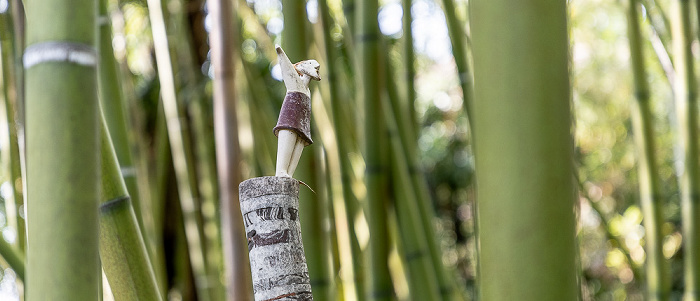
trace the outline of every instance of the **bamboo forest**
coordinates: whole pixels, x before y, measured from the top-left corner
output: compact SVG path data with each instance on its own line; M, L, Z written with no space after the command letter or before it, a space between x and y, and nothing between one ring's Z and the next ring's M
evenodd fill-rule
M700 135L697 70L700 65L700 0L4 0L0 0L0 301L125 301L270 301L274 300L361 301L431 301L700 300Z

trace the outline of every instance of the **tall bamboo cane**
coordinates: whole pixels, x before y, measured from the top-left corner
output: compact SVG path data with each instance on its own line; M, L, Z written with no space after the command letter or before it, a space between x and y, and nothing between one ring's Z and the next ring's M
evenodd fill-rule
M467 45L462 22L456 14L454 0L442 0L445 15L447 22L452 50L458 72L459 80L463 95L463 105L471 128L474 124L472 118L473 117L472 76L469 68L469 64L467 54Z
M332 40L330 31L332 26L331 16L327 0L321 0L319 3L319 14L322 22L326 69L328 75L325 81L329 87L329 98L333 119L335 123L334 129L336 138L340 167L342 191L345 208L345 217L347 225L349 239L352 268L352 272L355 298L360 298L364 296L364 263L361 250L357 240L355 228L355 212L357 212L357 200L352 190L352 167L348 153L349 153L351 143L349 138L346 134L342 125L342 120L346 119L341 102L347 102L351 99L341 97L339 91L340 68L337 63L338 55L337 50ZM346 285L345 290L350 289ZM347 291L346 296L351 295Z
M233 16L234 10L232 0L210 0L208 3L209 15L212 19L212 26L210 32L211 55L214 72L214 121L216 140L216 151L221 213L221 222L227 290L227 300L252 300L252 282L250 278L250 266L248 260L247 245L238 197L238 185L241 181L240 160L240 148L238 142L238 129L236 111L236 100L234 76L235 72L233 62L234 40Z
M24 204L23 187L24 189L21 170L18 133L20 127L18 117L18 85L16 63L15 57L16 35L14 31L13 20L10 9L0 15L0 43L2 59L2 71L3 89L5 100L5 111L9 134L9 157L9 182L11 185L13 193L11 202L6 201L13 212L8 212L8 223L14 225L17 231L17 244L20 250L24 252L26 245L26 227L24 219L20 213Z
M27 48L23 57L26 70L27 122L28 229L27 278L27 300L97 300L100 277L98 246L99 152L99 123L96 72L97 54L95 49L97 1L63 0L26 1L28 25L27 32Z
M120 84L121 80L119 75L112 45L112 35L107 6L107 0L99 0L99 61L98 84L101 105L103 109L104 115L117 157L131 200L135 214L144 238L149 249L151 244L145 230L143 220L142 209L137 186L136 169L133 162L129 141L125 108L123 101L123 93Z
M118 300L162 300L156 281L155 274L150 261L145 242L132 205L111 138L108 131L106 120L103 115L101 122L101 149L102 193L100 211L100 256L104 271L107 276L112 292Z
M684 151L684 168L680 178L682 223L684 249L685 300L696 300L700 295L700 230L698 230L700 215L700 163L698 156L700 149L698 145L698 113L697 86L694 68L694 61L691 51L691 45L693 41L690 20L690 0L673 0L671 11L673 49L676 77L674 90L676 110L678 116L681 144Z
M474 123L476 170L478 187L480 246L480 295L482 300L575 300L577 296L575 256L574 192L569 78L568 73L568 41L565 2L542 0L518 2L499 0L476 0L471 3L471 12L475 83Z
M633 105L633 113L632 117L639 160L638 172L640 181L639 186L641 207L643 212L646 241L646 255L647 300L668 300L669 278L669 271L663 253L663 236L661 231L663 200L658 175L653 128L653 116L651 110L649 87L646 78L646 72L645 68L638 10L640 6L638 0L630 0L628 8L628 37L630 45L630 52L634 81L636 101Z
M378 9L378 0L359 0L358 10L359 14L357 35L355 41L358 52L359 69L356 75L362 87L360 98L364 103L365 163L366 161L365 181L367 193L366 199L370 237L369 242L369 267L365 270L368 284L365 300L391 300L393 293L392 285L387 264L389 246L386 220L387 174L387 165L382 161L384 131L382 110L380 100L380 82L379 40L380 36L377 19Z
M155 52L164 110L166 118L167 130L171 148L184 224L191 264L195 277L195 283L197 290L197 296L203 300L210 300L215 293L216 285L211 285L211 281L218 281L218 277L211 276L204 251L201 225L198 221L199 214L196 199L191 182L190 164L186 151L187 146L183 136L183 129L180 119L181 113L177 101L175 82L163 10L159 0L149 0L148 2Z

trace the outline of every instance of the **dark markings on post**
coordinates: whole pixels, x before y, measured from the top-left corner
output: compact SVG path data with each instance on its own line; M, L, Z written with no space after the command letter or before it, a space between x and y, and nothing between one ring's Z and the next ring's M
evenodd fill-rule
M293 208L288 208L288 211L290 215L290 220L295 221L297 220L298 214L298 210Z
M245 226L247 227L259 221L283 220L285 219L284 214L284 207L265 207L263 208L259 208L248 212L243 214Z
M303 272L301 273L295 273L284 275L280 275L260 280L254 283L253 287L256 292L262 291L266 291L280 286L295 285L302 285L306 284L310 286L308 273ZM298 294L304 292L295 292ZM298 299L301 300L306 300L304 299Z
M284 230L276 230L269 233L258 233L254 230L247 233L248 242L248 246L249 252L255 247L259 247L264 246L273 245L281 243L287 243L290 241L289 228Z

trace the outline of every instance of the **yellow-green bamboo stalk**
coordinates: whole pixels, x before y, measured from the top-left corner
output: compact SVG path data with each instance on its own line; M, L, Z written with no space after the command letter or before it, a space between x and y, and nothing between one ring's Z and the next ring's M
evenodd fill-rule
M18 84L15 65L15 37L11 14L9 9L0 15L0 45L3 88L5 117L8 129L8 142L9 149L6 158L9 164L9 182L12 189L12 198L6 201L8 224L13 225L17 232L17 245L20 251L24 252L26 245L26 230L25 221L21 213L24 202L21 168L21 159L19 149L18 130L19 130L17 106L18 100Z
M464 24L456 14L456 9L454 4L454 0L443 0L442 2L448 28L452 50L455 61L457 67L459 80L463 95L463 107L466 113L471 128L473 126L472 113L473 109L472 84L472 76L470 71L466 48L467 50L466 36L463 28Z
M412 192L411 196L402 200L414 202L418 209L419 219L414 221L421 224L420 230L424 233L429 253L441 296L445 301L456 297L454 284L449 277L442 261L442 252L438 238L435 232L433 220L435 216L431 195L419 161L417 140L411 130L411 120L401 104L395 84L392 80L393 71L390 63L386 64L387 89L389 101L384 108L391 111L390 116L397 125L392 125L389 116L385 118L391 128L390 132L397 134L398 143L395 147L392 143L392 153L396 156L400 156L406 160L403 164L407 165L405 171L409 177L406 185L402 185L403 188L409 187ZM403 216L399 214L399 220Z
M99 0L99 61L98 84L101 104L110 135L114 142L114 146L123 177L127 187L140 229L144 232L144 236L147 246L150 245L149 239L146 235L142 215L142 210L137 183L136 169L133 162L129 140L123 93L120 84L121 80L119 74L117 65L112 46L112 32L107 0Z
M394 189L396 213L399 227L398 228L402 248L401 252L407 269L410 295L412 300L441 300L439 286L436 271L432 261L428 238L433 233L426 230L421 220L420 210L415 190L408 188L413 186L402 142L397 134L399 130L397 124L395 116L388 99L383 99L382 103L383 115L390 135L392 180ZM438 262L442 267L442 261Z
M341 97L340 90L340 75L341 71L337 63L338 58L336 46L331 37L332 20L327 0L320 0L319 5L319 14L322 25L325 54L326 73L325 82L329 88L329 95L333 120L340 167L342 191L344 203L347 228L349 239L352 268L352 272L355 298L362 298L364 294L364 263L361 250L358 243L355 228L355 214L358 210L357 201L352 189L352 168L349 155L351 142L349 136L346 131L347 127L341 126L346 117L347 110L343 110L342 103L350 102L351 98L347 97ZM348 291L345 296L350 295Z
M698 145L698 113L697 86L694 68L694 61L691 50L691 45L693 41L690 14L691 10L690 1L686 0L672 0L671 19L673 52L676 74L674 92L677 118L679 123L679 130L680 142L684 152L683 158L684 164L680 177L681 197L681 207L684 259L684 279L685 285L684 300L697 300L700 296L700 232L698 228L700 217L700 205L698 201L700 197L700 163L698 156L700 149Z
M178 192L181 204L190 260L195 277L195 282L198 298L205 301L210 300L214 294L212 282L218 282L218 277L212 277L206 260L202 234L202 224L198 221L199 215L196 196L191 183L190 162L186 153L187 146L183 136L184 130L180 121L181 112L178 104L172 63L169 48L168 40L163 11L159 0L149 0L148 5L159 77L161 88L161 94L174 166L177 180Z
M470 3L475 82L474 127L478 203L480 258L480 300L575 300L577 296L574 208L573 153L571 124L566 3L561 1L536 0L516 3L503 0L476 0Z
M643 51L642 39L639 21L639 11L640 6L638 0L630 0L628 7L628 37L630 48L631 65L633 74L636 100L632 108L632 118L634 129L634 135L639 159L638 164L638 171L641 206L644 218L645 235L647 300L667 300L669 295L670 281L670 272L663 254L663 237L661 229L663 222L662 214L663 202L658 174L654 140L653 119L651 108L649 86L647 82Z
M101 127L101 151L102 193L100 211L100 256L103 267L113 294L117 300L162 300L147 250L127 189L110 135L107 128L106 120L103 116Z
M98 248L98 206L100 177L99 166L99 116L96 73L97 53L95 49L97 1L63 0L42 1L25 1L27 12L27 48L24 54L24 65L26 69L27 148L28 218L27 287L31 288L26 295L26 300L94 300L98 298L100 275Z
M219 186L220 212L226 278L227 300L231 301L236 300L245 301L252 300L252 281L250 277L250 266L248 260L247 242L238 197L238 186L242 177L240 168L241 158L238 137L238 125L236 113L237 101L235 90L233 55L234 49L233 18L234 8L231 1L223 0L210 0L208 3L209 15L212 19L212 26L210 31L211 57L214 70L214 101L213 105L214 117L214 128L216 137L216 157Z
M365 148L364 155L366 164L365 179L367 194L366 199L368 224L370 236L368 249L369 265L366 269L367 290L363 300L390 300L394 294L387 264L389 247L386 219L387 177L386 179L387 167L382 158L385 146L383 142L384 136L380 98L380 74L381 67L379 59L379 31L377 18L378 10L378 0L360 0L358 8L358 29L355 41L359 56L357 60L359 67L356 75L362 88L362 92L359 99L364 102L364 130Z
M25 266L24 257L17 248L15 248L1 237L0 238L0 257L7 263L8 267L12 269L17 275L20 280L25 281Z

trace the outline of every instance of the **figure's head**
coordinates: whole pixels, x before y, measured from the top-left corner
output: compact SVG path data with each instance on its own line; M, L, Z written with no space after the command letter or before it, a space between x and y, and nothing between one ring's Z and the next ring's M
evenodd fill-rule
M319 72L320 64L315 60L304 60L306 61L301 61L295 64L294 63L294 67L301 76L305 75L314 80L319 81L321 80Z

